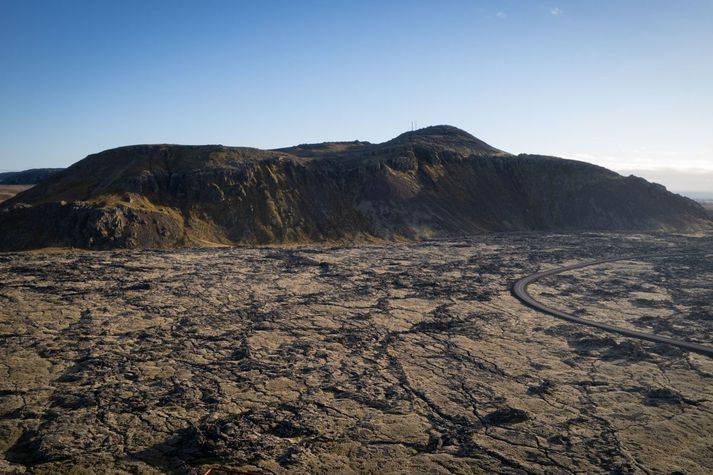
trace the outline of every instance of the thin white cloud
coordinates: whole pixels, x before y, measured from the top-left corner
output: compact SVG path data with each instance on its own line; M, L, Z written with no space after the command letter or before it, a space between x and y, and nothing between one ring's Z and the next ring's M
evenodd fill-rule
M647 169L631 169L613 168L619 173L626 176L631 174L642 177L650 181L664 185L670 190L676 192L692 192L702 194L713 199L713 171L707 170L684 170L669 168Z
M496 17L500 19L505 19L507 18L507 14L506 13L502 11L498 11L496 14Z
M663 169L670 169L689 172L698 171L713 172L713 162L707 154L684 154L674 151L650 151L642 152L638 150L620 155L598 155L586 153L564 153L564 157L588 162L614 169L622 168L629 169L646 169L650 170Z
M550 7L550 14L554 16L560 16L563 12L560 8L556 7L552 7L551 9Z

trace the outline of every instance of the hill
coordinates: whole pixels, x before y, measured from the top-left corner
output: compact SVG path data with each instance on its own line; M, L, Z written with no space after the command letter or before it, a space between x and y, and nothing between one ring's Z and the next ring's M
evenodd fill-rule
M48 178L63 169L59 168L40 168L38 169L31 169L15 172L6 172L0 173L0 184L5 185L34 185Z
M168 247L196 245L264 244L383 239L416 239L499 231L687 230L711 227L711 222L701 205L634 176L624 177L606 169L586 163L538 155L512 155L495 148L452 126L435 126L403 134L385 143L352 142L309 144L276 150L218 146L142 145L123 147L92 155L0 205L0 249L12 250L54 246L71 246L102 249L118 247Z

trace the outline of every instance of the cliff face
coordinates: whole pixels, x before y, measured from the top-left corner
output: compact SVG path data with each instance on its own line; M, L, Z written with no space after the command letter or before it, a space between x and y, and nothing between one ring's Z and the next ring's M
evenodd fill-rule
M92 155L2 205L0 209L0 249L11 250L53 246L71 246L102 249L117 247L165 247L195 245L421 238L495 231L556 230L678 230L708 228L713 225L700 205L639 178L623 176L594 165L551 157L507 154L454 127L438 126L407 133L382 144L357 142L305 145L272 151L218 146L149 145L124 147Z

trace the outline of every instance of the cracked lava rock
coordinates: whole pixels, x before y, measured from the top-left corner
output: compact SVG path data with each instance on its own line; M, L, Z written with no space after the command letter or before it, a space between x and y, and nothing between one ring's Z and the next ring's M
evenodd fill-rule
M713 360L667 346L625 338L552 318L522 306L509 294L512 282L538 270L609 255L642 255L671 250L713 250L713 236L594 234L578 235L496 234L469 239L396 244L331 247L189 249L97 252L70 250L0 254L0 473L199 473L216 464L259 473L711 473L713 469ZM597 318L685 337L695 328L695 339L711 343L712 286L701 284L713 271L709 258L685 261L607 264L605 273L587 269L538 282L531 290L542 300ZM692 284L687 267L699 274L698 286Z

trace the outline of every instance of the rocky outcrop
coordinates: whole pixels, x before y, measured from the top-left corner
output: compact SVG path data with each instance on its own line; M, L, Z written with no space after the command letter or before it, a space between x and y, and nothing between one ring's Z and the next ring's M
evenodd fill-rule
M416 239L497 231L558 230L678 230L711 227L711 221L698 204L637 177L623 177L603 168L581 162L534 155L514 156L494 148L455 127L440 126L409 132L382 144L356 142L304 145L272 151L219 146L142 145L118 148L90 156L2 205L0 212L0 249L9 250L53 246L97 248L307 242L388 239Z
M25 249L53 246L59 247L114 248L156 247L177 246L182 244L183 226L169 215L158 212L133 209L124 205L112 206L95 206L80 201L72 203L62 202L43 203L36 206L17 206L4 211L1 218L3 222L18 222L23 224L13 231L12 236Z

